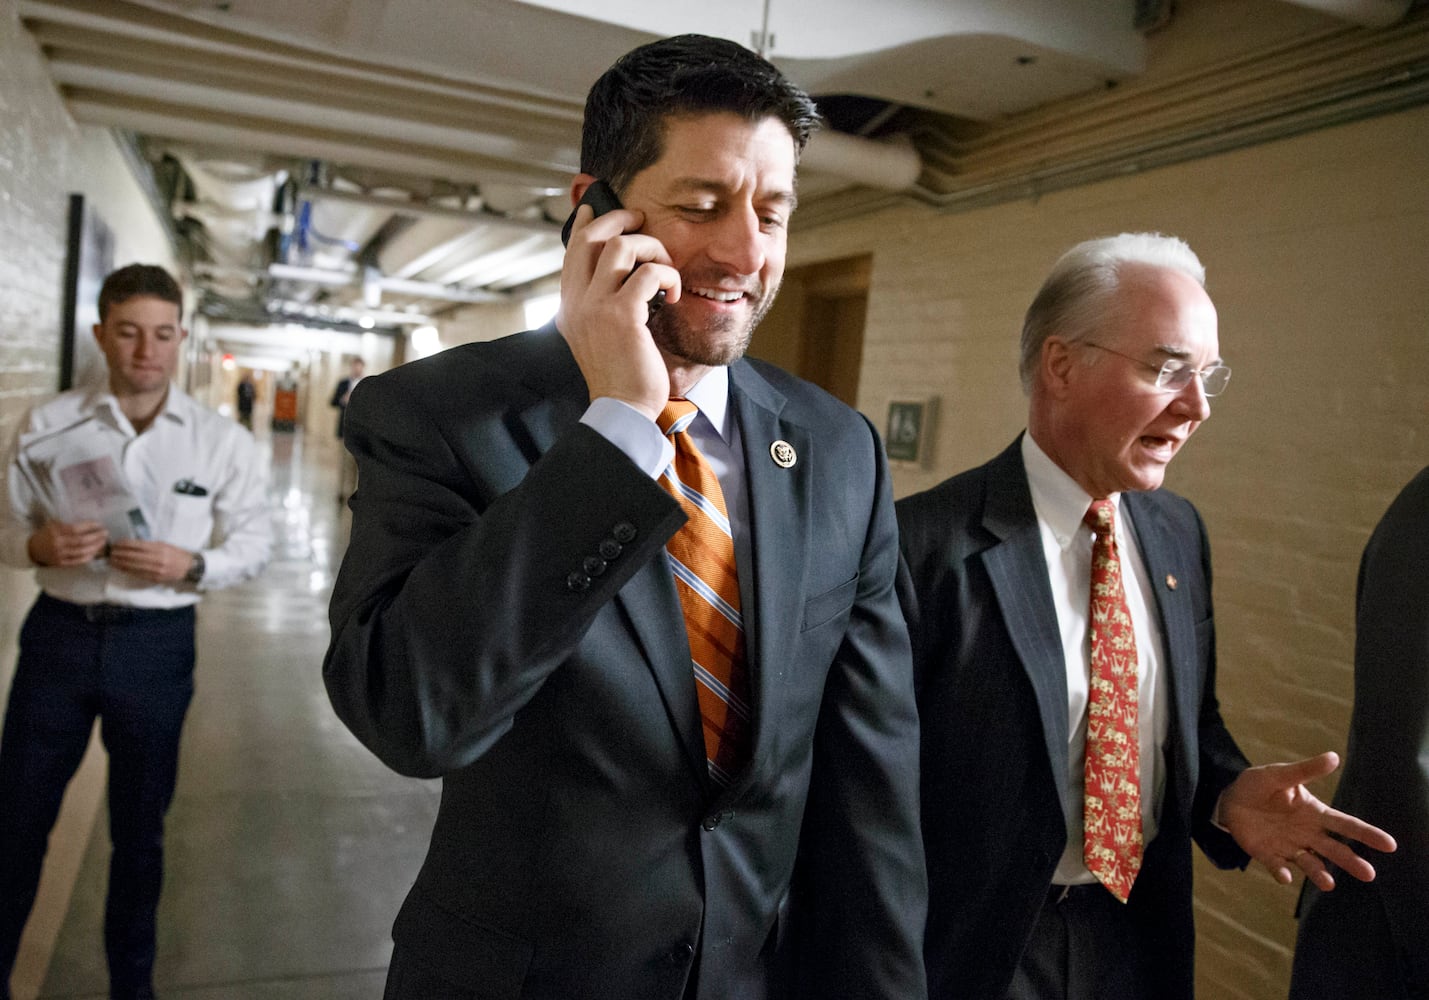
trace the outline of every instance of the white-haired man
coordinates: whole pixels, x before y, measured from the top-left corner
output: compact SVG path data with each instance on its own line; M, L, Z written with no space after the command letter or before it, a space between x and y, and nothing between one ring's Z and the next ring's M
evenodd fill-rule
M1168 464L1206 417L1231 374L1220 358L1216 317L1199 260L1181 240L1146 233L1079 244L1059 260L1026 315L1020 372L1030 401L1026 433L991 462L898 503L923 731L923 823L930 887L926 956L931 998L1190 998L1194 992L1191 839L1222 868L1259 860L1283 883L1297 867L1324 889L1332 888L1331 863L1364 880L1374 871L1335 835L1392 851L1389 835L1322 804L1302 784L1336 767L1334 754L1252 769L1221 721L1217 703L1209 550L1203 525L1192 504L1160 488Z

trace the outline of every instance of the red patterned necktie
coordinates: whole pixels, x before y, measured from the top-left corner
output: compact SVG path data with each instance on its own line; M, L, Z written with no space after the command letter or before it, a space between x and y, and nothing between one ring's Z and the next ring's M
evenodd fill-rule
M1095 536L1092 554L1090 609L1091 668L1085 760L1084 860L1088 869L1122 902L1126 902L1141 865L1143 851L1139 767L1137 652L1133 625L1126 602L1114 532L1115 509L1109 500L1094 500L1083 519Z
M675 445L675 458L659 482L679 503L689 519L666 545L687 627L710 777L720 785L728 785L748 759L750 738L749 680L732 535L723 493L714 472L686 430L697 414L696 404L680 398L670 400L656 423Z

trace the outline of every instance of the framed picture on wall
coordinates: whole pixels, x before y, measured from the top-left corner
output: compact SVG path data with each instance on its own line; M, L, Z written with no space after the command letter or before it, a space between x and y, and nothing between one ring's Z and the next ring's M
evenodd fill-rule
M885 449L890 462L922 465L926 462L930 448L933 421L936 410L936 397L896 400L890 402L885 437Z
M97 303L99 292L104 279L113 268L115 252L112 232L81 193L70 195L66 268L63 290L60 371L59 387L61 391L102 378L106 370L103 357L93 337L92 328L99 321Z

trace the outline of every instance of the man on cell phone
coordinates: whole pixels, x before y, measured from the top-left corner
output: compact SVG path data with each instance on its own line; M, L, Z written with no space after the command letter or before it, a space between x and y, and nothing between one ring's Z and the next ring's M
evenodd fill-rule
M362 381L346 413L345 442L360 467L351 542L334 591L325 679L336 710L364 743L398 772L445 779L428 859L396 921L388 998L507 996L921 998L925 876L917 822L917 726L906 630L895 595L896 530L883 451L869 422L822 391L742 354L782 279L798 156L817 121L813 102L766 61L730 41L684 35L646 45L622 57L590 90L574 203L600 178L617 201L576 211L562 277L562 304L554 324L490 343L467 345Z

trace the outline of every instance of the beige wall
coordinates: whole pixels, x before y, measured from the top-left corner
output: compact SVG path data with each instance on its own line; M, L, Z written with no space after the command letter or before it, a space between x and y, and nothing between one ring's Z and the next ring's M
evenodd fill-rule
M478 304L460 307L441 316L436 322L439 332L443 349L469 343L490 341L526 329L523 303L517 301L509 303Z
M794 234L790 266L874 252L859 406L882 428L890 397L940 396L936 436L929 467L895 470L895 491L904 496L984 460L1006 445L1023 426L1025 404L1016 376L1016 342L1023 310L1058 253L1083 238L1130 230L1158 230L1186 237L1208 266L1208 286L1220 310L1222 352L1236 374L1209 421L1172 468L1167 485L1195 501L1209 525L1215 556L1222 706L1245 751L1257 763L1343 749L1351 697L1352 599L1358 556L1372 526L1402 484L1429 461L1429 107L1025 201L952 216L913 206ZM1216 998L1283 998L1288 980L1295 892L1275 885L1265 872L1220 873L1201 863L1197 885L1201 995ZM1316 790L1328 799L1333 781Z

